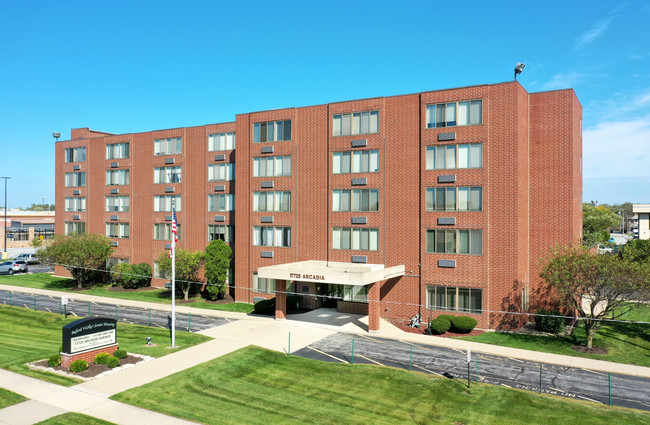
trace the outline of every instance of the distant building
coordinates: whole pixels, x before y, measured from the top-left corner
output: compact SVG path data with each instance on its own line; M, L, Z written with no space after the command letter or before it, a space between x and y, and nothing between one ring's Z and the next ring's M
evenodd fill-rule
M633 212L638 214L638 235L635 231L635 237L638 237L638 239L650 239L650 204L633 204Z
M4 210L0 210L0 243L4 244L4 232L6 229L7 237L7 248L21 248L30 246L33 239L43 237L43 239L49 239L54 236L55 222L55 211L26 211L15 209L7 209L7 219L6 223Z

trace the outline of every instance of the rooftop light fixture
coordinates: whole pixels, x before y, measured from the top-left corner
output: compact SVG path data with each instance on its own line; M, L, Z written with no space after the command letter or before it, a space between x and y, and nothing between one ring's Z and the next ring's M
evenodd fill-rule
M517 64L514 69L514 76L515 82L517 79L517 75L521 73L524 70L525 66L523 63L517 63Z

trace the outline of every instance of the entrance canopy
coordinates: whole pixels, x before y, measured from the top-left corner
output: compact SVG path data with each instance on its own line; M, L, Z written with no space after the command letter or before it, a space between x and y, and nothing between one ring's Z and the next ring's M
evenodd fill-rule
M309 260L305 261L262 267L257 270L258 277L289 281L303 281L347 285L366 285L404 275L406 266L401 265L385 268L383 264L363 264Z

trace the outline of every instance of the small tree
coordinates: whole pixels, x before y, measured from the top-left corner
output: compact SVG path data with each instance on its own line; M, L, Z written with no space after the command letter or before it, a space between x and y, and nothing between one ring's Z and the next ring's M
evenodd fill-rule
M615 256L590 254L585 248L567 247L560 247L553 250L540 275L556 292L562 305L575 310L583 320L586 336L586 346L591 349L594 336L603 323L600 319L606 318L613 319L621 317L642 302L649 299L648 279L650 274L647 265L628 261Z
M225 296L225 286L231 262L232 254L232 248L221 239L211 241L206 248L205 257L205 275L208 285L206 288L208 295L211 300L223 299Z
M587 246L592 246L601 242L608 242L610 238L608 229L613 226L620 225L620 217L614 212L604 205L597 206L587 203L583 203L583 243Z
M83 288L83 284L87 282L92 276L96 276L96 271L105 267L106 262L110 256L113 250L109 239L101 235L84 233L62 236L56 236L52 242L38 252L42 261L61 266L68 270L76 281L79 289Z
M177 292L182 295L185 300L189 299L190 292L194 293L198 289L195 283L199 281L198 273L204 261L205 254L199 250L194 252L182 249L177 249L175 257L176 285ZM171 276L171 259L168 252L162 252L158 259L159 271L167 276Z

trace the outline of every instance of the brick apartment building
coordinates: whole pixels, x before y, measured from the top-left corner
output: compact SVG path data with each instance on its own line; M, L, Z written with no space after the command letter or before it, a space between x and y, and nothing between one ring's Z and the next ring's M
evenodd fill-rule
M529 94L518 82L502 83L241 114L233 122L119 135L73 128L70 140L56 143L56 203L65 206L56 217L56 234L84 231L106 235L113 241L115 259L151 263L170 245L171 201L175 201L180 231L179 249L203 250L211 239L220 238L231 244L234 254L233 295L237 301L250 302L277 292L277 317L285 317L284 291L301 294L304 306L338 305L338 310L368 314L370 331L379 328L379 318L405 319L419 312L425 320L444 311L461 312L476 318L482 328L508 327L521 323L521 316L499 314L503 311L527 312L539 289L539 262L556 243L576 243L581 239L582 157L582 108L572 89ZM162 286L164 280L154 278L154 285Z

